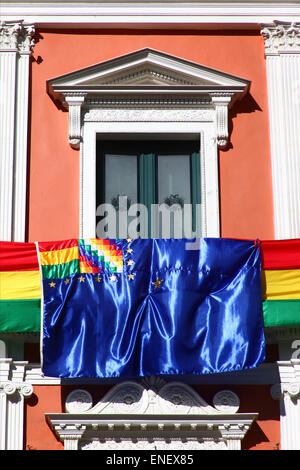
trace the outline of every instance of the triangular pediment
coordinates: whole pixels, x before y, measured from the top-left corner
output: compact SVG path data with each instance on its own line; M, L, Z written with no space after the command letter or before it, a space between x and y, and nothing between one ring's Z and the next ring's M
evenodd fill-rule
M165 89L176 87L182 90L192 88L196 90L202 89L208 91L232 90L236 92L243 92L249 85L249 81L220 71L161 52L150 49L145 49L135 52L57 77L48 81L48 89L51 94L64 93L75 91L83 91L94 94L98 91L107 89L112 90L125 88L141 90L144 88Z

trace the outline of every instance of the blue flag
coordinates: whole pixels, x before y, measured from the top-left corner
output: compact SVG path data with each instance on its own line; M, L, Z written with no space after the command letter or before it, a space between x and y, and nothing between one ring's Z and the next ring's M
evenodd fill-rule
M229 372L256 367L265 359L265 345L261 293L261 265L259 248L255 242L229 239L206 238L199 240L199 249L187 249L187 240L181 239L92 240L79 239L53 243L39 243L41 267L43 276L42 369L45 376L70 378L81 377L97 378L108 377L133 377L164 374L205 374Z

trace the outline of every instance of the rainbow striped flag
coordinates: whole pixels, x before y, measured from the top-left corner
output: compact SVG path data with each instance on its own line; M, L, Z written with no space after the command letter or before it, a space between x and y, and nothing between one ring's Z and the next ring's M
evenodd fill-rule
M39 265L36 247L35 243L4 242L0 242L0 332L36 332L40 331L41 310L41 283Z

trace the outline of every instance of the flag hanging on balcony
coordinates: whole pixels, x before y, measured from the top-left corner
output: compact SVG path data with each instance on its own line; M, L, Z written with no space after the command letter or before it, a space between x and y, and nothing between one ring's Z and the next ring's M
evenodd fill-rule
M0 332L11 333L40 332L41 305L41 284L38 259L35 243L25 243L0 241Z
M264 323L266 327L300 325L300 239L291 239L293 240L265 241L261 242L262 262L262 294Z
M187 250L186 240L169 239L103 240L73 240L38 244L43 280L43 317L42 366L45 376L62 377L133 377L163 374L203 374L233 371L255 367L265 359L265 353L261 293L261 265L259 248L255 242L224 239L200 239L199 250Z

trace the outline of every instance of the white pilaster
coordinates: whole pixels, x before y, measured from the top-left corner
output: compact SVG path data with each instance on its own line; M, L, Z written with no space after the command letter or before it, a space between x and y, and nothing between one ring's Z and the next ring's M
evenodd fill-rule
M0 152L1 156L0 163L0 205L1 209L0 214L0 239L5 240L12 240L12 232L13 176L14 144L15 107L16 99L16 68L19 27L19 24L10 23L6 23L0 26L0 113L1 117L0 124Z
M7 404L8 388L7 384L8 384L10 368L11 359L0 359L0 450L6 450L6 433L7 411Z
M264 25L261 32L265 41L265 52L267 71L268 97L270 122L271 160L272 167L275 237L277 239L296 238L300 236L300 191L299 187L300 173L300 136L299 132L300 122L300 24L292 23L286 23L274 21L271 25Z
M281 450L300 450L300 359L292 359L289 361L279 361L278 363L280 379L280 384L277 384L272 387L271 392L274 399L280 399L280 420L281 442Z
M12 359L0 359L0 450L23 450L24 420L24 399L33 393L33 388L31 384L24 382L26 362L13 362Z
M33 43L34 26L25 24L21 21L16 22L3 22L0 26L0 113L2 117L0 127L0 204L1 208L0 217L0 239L7 240L24 241L25 237L26 184L27 170L28 104L29 60Z
M28 110L29 78L29 65L32 48L34 43L32 39L35 31L33 25L27 25L22 27L22 32L19 43L19 51L17 63L16 104L16 125L15 130L16 136L15 141L14 188L13 201L14 199L13 222L13 241L25 241L26 211L27 154L28 134Z

